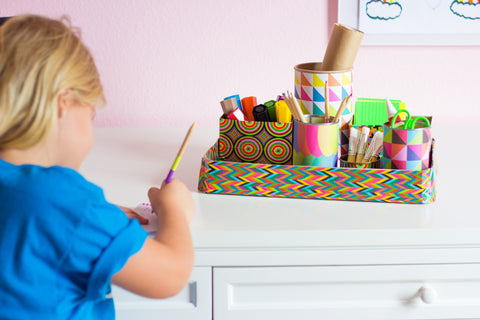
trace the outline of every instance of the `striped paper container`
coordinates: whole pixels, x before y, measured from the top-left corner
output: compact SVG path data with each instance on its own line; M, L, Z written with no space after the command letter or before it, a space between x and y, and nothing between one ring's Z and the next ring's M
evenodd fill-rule
M248 196L259 196L285 198L300 198L398 203L423 204L434 202L435 198L434 166L432 161L430 168L416 171L410 170L377 169L359 168L328 168L309 166L280 165L221 161L218 156L218 143L211 147L202 159L199 177L198 190L205 193L220 194L230 194Z

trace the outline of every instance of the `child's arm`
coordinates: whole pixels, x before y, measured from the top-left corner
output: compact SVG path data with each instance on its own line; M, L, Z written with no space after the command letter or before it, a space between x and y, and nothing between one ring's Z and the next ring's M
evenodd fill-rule
M139 223L143 225L148 224L149 220L145 218L134 211L133 209L126 207L118 205L117 205L127 216L130 219L136 219L140 222Z
M148 193L152 207L159 217L158 231L153 239L147 238L141 250L129 258L123 268L112 277L112 283L140 295L153 298L164 298L172 296L181 291L187 282L193 266L193 247L188 222L194 213L194 206L191 194L184 184L178 180L173 179L169 184L163 184L161 188L151 188Z

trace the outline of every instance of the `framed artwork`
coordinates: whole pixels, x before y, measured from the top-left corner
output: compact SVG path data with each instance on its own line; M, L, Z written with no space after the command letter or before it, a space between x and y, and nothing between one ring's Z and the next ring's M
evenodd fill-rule
M366 33L361 45L416 45L447 46L480 46L480 0L338 0L338 22L356 28Z

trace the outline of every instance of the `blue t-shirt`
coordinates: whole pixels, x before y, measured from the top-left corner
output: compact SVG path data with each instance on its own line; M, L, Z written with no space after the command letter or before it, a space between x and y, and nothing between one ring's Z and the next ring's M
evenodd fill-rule
M115 319L115 313L110 288L111 277L124 266L128 258L140 250L146 240L147 234L135 219L130 219L117 207L107 202L100 188L86 180L74 170L56 166L47 168L33 165L13 165L0 159L0 319Z

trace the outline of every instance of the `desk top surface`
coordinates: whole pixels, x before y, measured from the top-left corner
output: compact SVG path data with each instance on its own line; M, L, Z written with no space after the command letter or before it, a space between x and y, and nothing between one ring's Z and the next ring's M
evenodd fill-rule
M185 183L192 192L196 207L196 215L191 225L195 248L322 246L359 246L480 244L480 211L477 207L480 173L471 159L480 159L480 150L468 144L475 133L475 127L439 125L431 129L436 141L436 171L437 199L433 204L421 205L319 200L291 199L204 194L198 192L197 187L201 158L218 138L218 128L208 128L196 127L175 175ZM188 128L95 128L96 142L80 171L86 178L102 187L108 200L117 204L134 207L140 203L148 201L147 191L150 186L159 185L166 176ZM467 161L462 159L464 154L469 154Z

